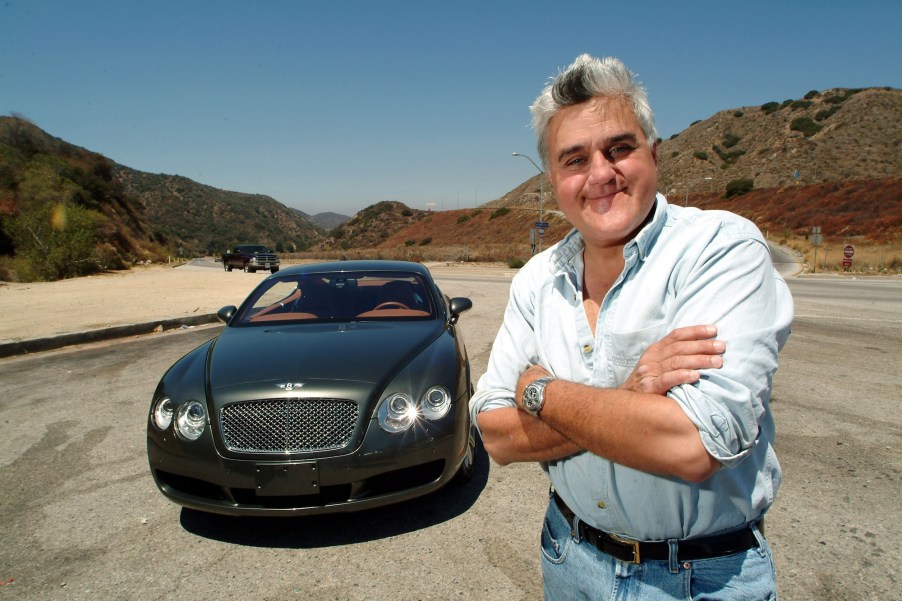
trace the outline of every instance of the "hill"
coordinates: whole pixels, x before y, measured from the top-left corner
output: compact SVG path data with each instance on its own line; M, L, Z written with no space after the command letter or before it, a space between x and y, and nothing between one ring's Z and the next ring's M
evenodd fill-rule
M352 218L345 215L332 212L323 212L312 216L298 209L290 208L307 220L312 222L322 230L328 231L333 229Z
M803 98L721 111L703 121L695 122L682 132L660 143L658 149L660 189L670 194L691 194L696 191L725 191L730 181L750 178L755 189L902 176L902 90L887 88L862 89L837 89L810 92Z
M128 192L145 206L147 214L154 226L177 247L179 256L191 256L220 253L238 243L259 243L267 245L280 252L294 252L307 249L323 237L323 230L307 219L269 196L226 191L198 183L182 176L145 173L116 164L115 174Z
M0 279L10 279L14 276L27 281L71 277L105 269L121 269L138 260L152 260L166 256L166 239L154 226L143 205L131 196L114 174L116 165L104 156L70 144L48 134L26 120L12 117L0 117Z
M175 175L144 173L119 164L101 155L56 138L20 117L0 117L0 279L55 279L82 275L100 270L125 268L136 261L160 260L172 255L217 254L239 242L260 242L284 252L303 250L322 239L325 231L300 214L267 196L224 191Z
M352 218L341 223L329 233L328 237L315 247L315 251L344 250L355 248L373 248L380 245L394 234L423 219L431 213L425 211L412 209L405 204L395 201L382 201L359 212Z

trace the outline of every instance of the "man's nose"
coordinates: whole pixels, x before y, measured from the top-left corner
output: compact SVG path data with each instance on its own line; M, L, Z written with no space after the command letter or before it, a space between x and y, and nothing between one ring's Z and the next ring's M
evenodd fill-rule
M589 183L606 183L614 177L614 172L613 163L600 151L592 154L590 160L589 179Z

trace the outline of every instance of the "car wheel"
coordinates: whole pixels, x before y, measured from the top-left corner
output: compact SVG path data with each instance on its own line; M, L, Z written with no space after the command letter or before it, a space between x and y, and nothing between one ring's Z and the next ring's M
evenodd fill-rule
M274 267L270 269L270 272L273 274L279 271L279 269L278 267Z
M224 269L229 272L231 272L233 268L231 265L225 266L227 265L224 265Z
M481 446L478 432L475 425L471 424L469 428L467 440L467 445L463 461L452 481L455 484L460 485L466 483L472 478L479 455Z

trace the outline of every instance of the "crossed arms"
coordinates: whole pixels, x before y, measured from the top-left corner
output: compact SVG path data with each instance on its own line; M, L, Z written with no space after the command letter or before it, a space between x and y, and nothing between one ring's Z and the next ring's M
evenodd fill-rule
M545 404L538 418L522 410L522 392L533 381L549 373L541 367L533 365L520 374L514 397L517 407L500 408L478 413L477 420L486 449L495 461L503 465L519 461L549 461L562 458L585 450L626 466L648 472L700 482L710 477L721 465L704 448L697 428L674 400L663 395L674 386L694 383L700 378L699 369L721 368L724 343L715 339L716 327L703 325L679 328L647 348L627 380L617 389L599 388L557 379L545 388Z

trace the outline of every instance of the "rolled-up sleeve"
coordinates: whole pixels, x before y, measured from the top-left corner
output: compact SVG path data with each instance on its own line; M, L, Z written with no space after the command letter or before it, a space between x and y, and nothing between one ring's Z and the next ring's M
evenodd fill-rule
M717 338L726 343L722 369L703 370L701 380L694 385L684 385L673 389L667 394L675 400L698 429L703 443L710 455L726 467L733 466L750 453L757 443L778 362L778 353L788 337L793 317L792 299L785 282L775 271L765 242L748 231L742 224L726 223L705 246L692 269L688 271L675 303L674 321L679 324L712 323L718 327Z
M534 330L534 289L530 283L534 279L533 272L537 266L528 263L512 280L509 297L502 324L493 344L486 372L481 376L469 405L472 421L477 424L476 417L479 412L505 407L515 407L514 396L516 386L519 376L530 365L536 362L536 356Z

